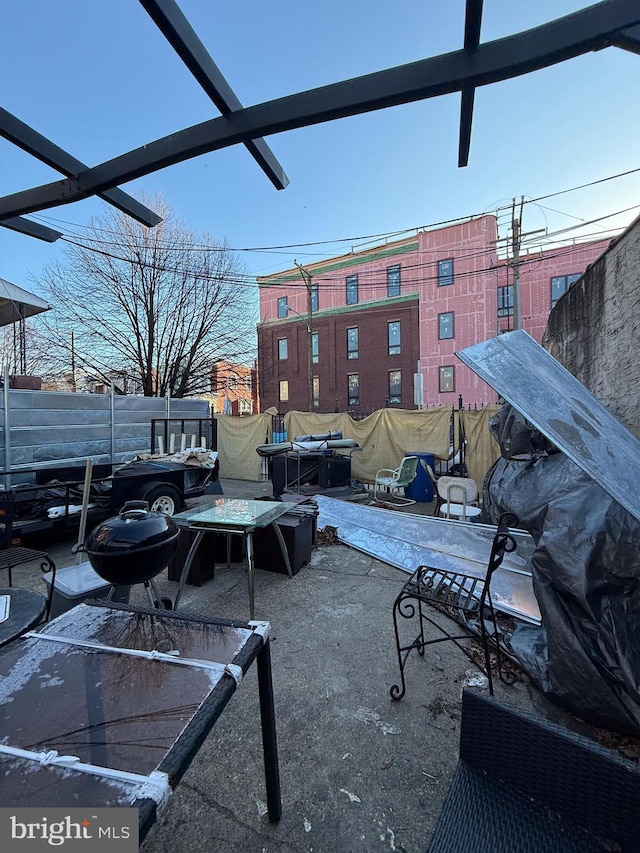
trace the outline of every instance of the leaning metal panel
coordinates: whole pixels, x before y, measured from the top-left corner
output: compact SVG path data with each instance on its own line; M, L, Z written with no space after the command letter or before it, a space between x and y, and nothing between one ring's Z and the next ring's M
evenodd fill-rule
M516 330L456 352L457 357L499 393L589 476L636 518L640 521L640 494L637 487L640 480L640 442L574 377L525 331Z
M422 564L446 572L456 573L484 580L496 530L496 526L459 522L365 506L316 495L314 499L319 509L317 527L333 526L337 529L340 541L387 564L411 574ZM494 574L491 585L491 598L496 609L533 624L540 624L541 615L532 586L531 565L534 543L529 534L519 531L510 531L517 543L517 551L505 555L502 565Z

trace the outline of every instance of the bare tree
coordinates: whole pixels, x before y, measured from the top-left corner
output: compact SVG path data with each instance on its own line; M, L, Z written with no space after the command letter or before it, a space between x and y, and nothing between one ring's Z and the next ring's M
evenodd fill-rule
M55 358L60 372L69 374L72 368L123 393L134 384L147 396L184 396L209 390L211 368L218 360L250 361L255 349L256 298L237 254L208 235L197 236L176 219L163 199L143 200L164 218L156 228L146 228L123 214L112 210L92 221L84 236L70 239L63 260L49 266L38 285L54 309L40 320L50 342L48 359Z

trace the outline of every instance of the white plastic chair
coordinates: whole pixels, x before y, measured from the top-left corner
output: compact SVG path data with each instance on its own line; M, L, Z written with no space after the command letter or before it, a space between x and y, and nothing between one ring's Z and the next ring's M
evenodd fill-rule
M403 458L397 469L379 469L376 474L374 488L374 500L385 502L392 498L391 504L401 506L415 504L416 501L399 494L399 490L407 486L415 479L419 459L415 456L409 456ZM382 498L378 493L380 488L384 488L386 492Z
M479 494L477 483L472 478L443 476L437 480L438 495L443 502L439 509L440 515L448 519L455 518L466 521L481 514L481 509L478 505L478 498Z

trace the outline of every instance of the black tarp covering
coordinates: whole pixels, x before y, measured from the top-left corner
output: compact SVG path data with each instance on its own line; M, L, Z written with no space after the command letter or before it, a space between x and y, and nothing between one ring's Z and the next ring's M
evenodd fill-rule
M640 523L564 454L556 450L512 408L506 405L491 423L492 432L501 444L502 452L513 455L517 447L519 459L500 458L488 472L484 482L485 511L495 524L504 511L514 512L537 544L532 559L533 583L542 616L542 627L526 626L517 629L511 641L515 655L550 700L594 724L637 734L640 727Z

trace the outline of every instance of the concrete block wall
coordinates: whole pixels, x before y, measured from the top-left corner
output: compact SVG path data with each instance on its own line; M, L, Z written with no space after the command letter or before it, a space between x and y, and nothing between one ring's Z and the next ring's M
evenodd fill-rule
M640 439L640 360L637 355L640 339L640 216L586 272L557 303L549 318L542 342L544 347L636 436Z

